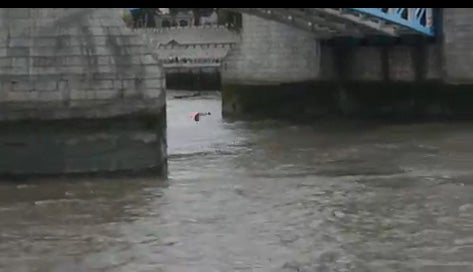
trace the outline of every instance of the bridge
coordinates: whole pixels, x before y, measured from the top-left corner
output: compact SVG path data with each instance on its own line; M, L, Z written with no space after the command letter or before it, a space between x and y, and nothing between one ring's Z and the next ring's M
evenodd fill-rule
M175 89L216 90L220 88L220 77L219 70L223 60L231 50L238 43L240 38L238 34L229 30L225 25L204 25L200 26L155 28L136 28L132 30L141 36L149 46L155 58L162 66L166 75L166 88Z
M327 39L339 36L345 37L350 36L385 35L390 36L413 35L423 35L431 37L435 35L433 8L227 8L230 10L254 15L263 18L276 21L287 24L316 33L319 39Z
M320 40L342 37L352 37L359 38L383 35L389 37L398 37L412 35L416 35L428 37L435 37L435 32L432 8L222 8L226 10L248 14L289 25L313 33ZM239 37L233 32L221 26L199 26L160 28L138 28L134 30L142 36L152 48L154 55L166 70L175 71L181 68L189 69L196 68L218 68L228 53L239 41ZM130 12L137 12L141 8L131 8Z
M473 14L467 9L445 8L290 8L280 9L264 8L227 8L241 15L242 28L233 34L231 42L212 48L212 44L190 43L148 30L140 31L127 28L122 19L122 9L74 8L49 9L19 8L2 8L0 16L0 175L108 173L146 171L166 175L165 70L181 65L197 65L189 59L210 61L216 53L222 80L222 108L224 116L321 117L333 116L391 118L473 118L473 93L470 88L473 84ZM181 59L183 52L199 52L204 58L192 55ZM371 42L380 37L387 38L385 43ZM177 63L172 61L173 55L179 55ZM357 42L345 42L354 38Z
M162 65L165 70L175 70L181 68L218 68L223 60L231 49L239 42L239 35L229 30L223 25L217 26L200 26L180 27L158 28L137 28L133 30L137 34L141 35L146 42L151 48L153 55Z
M270 20L292 25L296 27L316 33L319 39L325 39L340 36L344 37L349 36L384 35L392 36L413 35L424 35L430 37L435 36L435 29L433 8L222 8L224 9L253 15ZM136 12L140 8L131 8L130 12Z

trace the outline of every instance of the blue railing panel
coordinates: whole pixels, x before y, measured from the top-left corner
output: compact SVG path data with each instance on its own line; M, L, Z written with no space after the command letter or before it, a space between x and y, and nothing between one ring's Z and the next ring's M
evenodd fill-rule
M354 11L379 18L394 23L407 27L411 29L429 36L434 36L435 32L433 24L432 12L431 8L374 8L345 8L348 10Z

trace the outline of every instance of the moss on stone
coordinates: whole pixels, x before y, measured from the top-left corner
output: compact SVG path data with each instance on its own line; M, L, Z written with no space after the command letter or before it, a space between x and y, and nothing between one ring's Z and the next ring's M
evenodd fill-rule
M222 89L223 114L227 117L242 117L249 116L253 117L290 118L307 118L337 116L351 118L417 119L436 118L473 119L473 85L449 85L436 82L411 83L393 82L385 83L371 82L344 82L343 85L335 82L305 82L296 84L270 85L263 86L251 85L225 84Z

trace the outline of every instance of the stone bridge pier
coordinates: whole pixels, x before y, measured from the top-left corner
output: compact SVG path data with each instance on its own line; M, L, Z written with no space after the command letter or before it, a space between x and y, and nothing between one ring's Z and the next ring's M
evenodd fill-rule
M473 54L473 30L473 15L466 9L446 8L439 10L439 24L437 38L431 39L415 36L395 38L379 37L351 38L347 37L321 41L311 33L278 22L266 20L250 15L242 14L241 42L229 54L221 66L223 115L229 117L315 117L334 116L407 119L418 118L473 118L473 87Z
M117 173L127 172L141 174L148 172L164 176L166 172L166 117L163 73L140 37L126 28L121 16L121 9L72 8L1 8L0 13L0 175L16 176L72 174Z
M223 113L227 116L235 116L249 114L293 114L292 105L288 99L297 100L300 93L306 93L312 89L313 82L320 78L320 60L321 46L312 34L284 24L259 18L251 15L242 14L242 20L241 39L230 52L225 59L221 66ZM281 107L275 112L274 107Z

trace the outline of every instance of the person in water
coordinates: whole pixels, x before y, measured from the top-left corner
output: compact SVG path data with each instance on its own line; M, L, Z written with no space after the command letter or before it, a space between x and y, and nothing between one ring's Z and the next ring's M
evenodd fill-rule
M211 113L209 112L195 112L192 117L193 117L193 118L195 122L199 122L200 121L200 117L203 116L211 115Z

